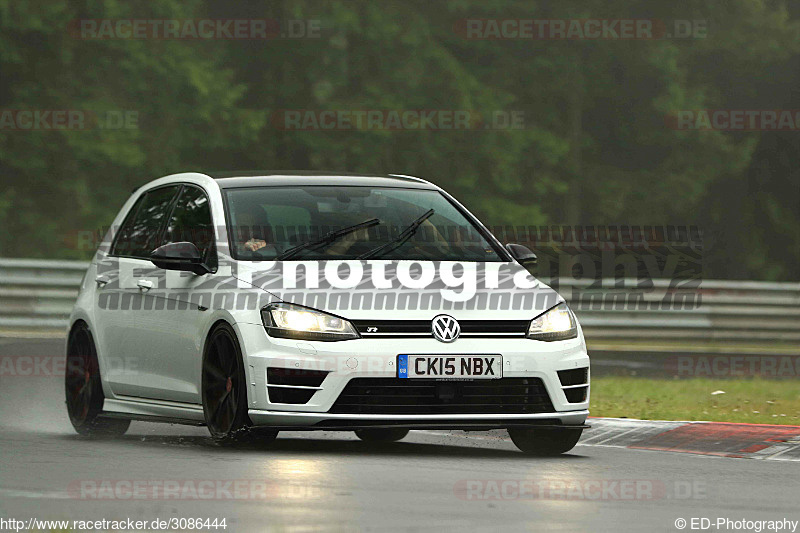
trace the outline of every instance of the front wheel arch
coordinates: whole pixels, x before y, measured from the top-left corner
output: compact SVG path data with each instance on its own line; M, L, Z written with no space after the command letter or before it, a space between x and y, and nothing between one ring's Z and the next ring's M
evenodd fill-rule
M248 416L249 397L248 376L241 341L235 328L226 320L218 320L210 328L203 346L200 376L201 394L204 416L209 431L214 439L222 444L241 440L253 425ZM219 418L219 411L228 406L232 401L235 406L233 413Z

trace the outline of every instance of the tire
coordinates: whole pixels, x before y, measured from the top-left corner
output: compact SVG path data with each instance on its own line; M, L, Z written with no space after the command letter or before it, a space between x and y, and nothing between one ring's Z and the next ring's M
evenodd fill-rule
M549 428L509 428L508 432L511 439L520 450L528 455L539 456L556 456L570 451L577 443L582 433L582 428L573 429Z
M367 442L386 443L399 441L408 435L409 430L405 429L385 428L370 428L366 429L355 430L356 436L363 441Z
M203 409L206 424L214 441L222 445L227 445L250 441L252 436L250 430L252 424L248 416L247 384L241 351L235 332L228 323L221 323L209 335L203 355L201 388ZM257 434L259 441L273 440L277 435L277 431L262 430Z
M76 432L82 435L92 437L121 437L127 430L130 424L130 420L107 418L101 416L105 399L103 390L96 349L91 332L85 323L79 322L73 328L69 335L67 344L65 378L65 398L70 421Z

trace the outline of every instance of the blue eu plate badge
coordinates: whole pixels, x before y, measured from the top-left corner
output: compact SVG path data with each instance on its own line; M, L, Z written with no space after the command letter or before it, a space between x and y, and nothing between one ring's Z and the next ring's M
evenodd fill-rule
M408 378L408 355L398 355L398 378Z

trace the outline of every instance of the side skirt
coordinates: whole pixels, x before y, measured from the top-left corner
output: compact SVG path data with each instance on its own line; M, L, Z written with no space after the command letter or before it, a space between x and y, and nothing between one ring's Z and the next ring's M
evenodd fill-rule
M101 416L108 418L119 418L142 421L201 426L205 426L205 419L202 406L193 404L123 396L119 396L115 399L106 398Z

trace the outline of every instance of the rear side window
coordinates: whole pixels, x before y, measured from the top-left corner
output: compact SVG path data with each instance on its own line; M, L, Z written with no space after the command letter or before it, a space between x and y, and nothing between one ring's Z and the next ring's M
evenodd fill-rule
M147 192L136 204L129 214L122 226L110 254L112 255L141 258L149 258L151 252L157 247L162 227L169 212L170 206L180 186L176 185L157 189Z
M185 186L179 196L166 227L162 244L177 242L191 242L199 249L207 265L213 270L216 266L216 254L214 246L215 236L210 207L209 199L201 189L191 186Z

